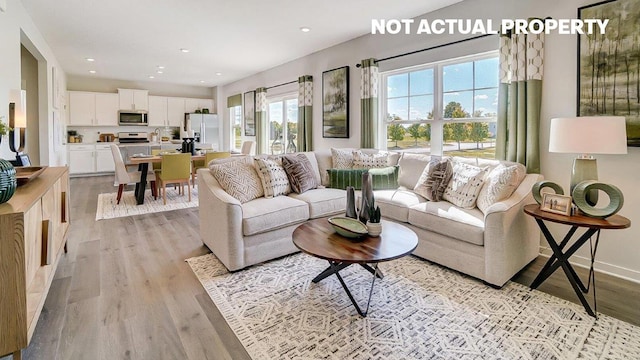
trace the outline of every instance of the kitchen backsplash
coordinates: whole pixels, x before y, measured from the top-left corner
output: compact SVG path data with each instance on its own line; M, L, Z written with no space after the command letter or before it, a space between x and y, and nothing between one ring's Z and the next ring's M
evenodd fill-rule
M99 135L102 133L111 133L117 136L119 132L145 132L149 134L153 133L157 127L145 126L125 126L103 127L97 127L93 126L89 127L73 126L67 126L67 131L72 130L77 131L78 135L82 135L83 138L82 143L94 143L99 141ZM161 135L164 127L159 127Z

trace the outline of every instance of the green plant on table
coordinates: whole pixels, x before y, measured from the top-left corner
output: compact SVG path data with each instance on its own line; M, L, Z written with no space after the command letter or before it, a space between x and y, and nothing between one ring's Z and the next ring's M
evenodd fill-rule
M0 116L0 138L5 135L8 134L9 131L12 130L8 125L4 123L4 116Z
M380 223L381 217L381 212L379 206L376 206L375 209L372 205L369 209L369 217L368 221L371 223Z

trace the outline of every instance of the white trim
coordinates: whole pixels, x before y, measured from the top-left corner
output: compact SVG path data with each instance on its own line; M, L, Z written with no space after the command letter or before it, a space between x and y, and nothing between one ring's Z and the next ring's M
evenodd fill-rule
M636 283L640 284L640 271L634 270L603 262L595 260L594 264L594 268L597 272L609 275ZM571 265L578 266L589 270L591 259L581 256L575 255L571 257ZM553 251L548 247L540 246L540 255L549 258ZM563 271L559 269L555 271ZM598 281L597 277L595 281Z

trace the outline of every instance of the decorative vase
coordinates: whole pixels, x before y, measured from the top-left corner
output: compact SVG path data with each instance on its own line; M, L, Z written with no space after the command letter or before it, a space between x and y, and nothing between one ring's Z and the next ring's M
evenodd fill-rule
M0 159L0 204L7 202L14 194L17 187L16 171L12 164L4 159Z
M368 230L368 234L373 237L377 237L381 234L382 230L382 223L375 223L367 222L366 225Z
M368 171L365 171L362 175L362 180L361 195L362 199L359 216L359 219L361 222L366 224L369 218L369 208L374 205L374 199L372 189L372 180L370 175Z
M358 217L356 210L355 201L355 191L353 186L348 186L346 189L347 194L346 213L346 217L357 219Z

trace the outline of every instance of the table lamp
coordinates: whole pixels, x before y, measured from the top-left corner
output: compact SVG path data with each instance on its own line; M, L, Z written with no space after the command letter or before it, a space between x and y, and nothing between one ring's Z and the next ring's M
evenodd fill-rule
M550 128L549 152L560 153L571 153L580 154L574 161L571 176L570 188L571 194L577 184L585 180L597 180L597 166L596 159L590 154L627 154L626 127L625 118L620 116L592 116L587 117L552 118ZM598 190L592 190L587 194L586 199L589 204L593 206L598 202Z

